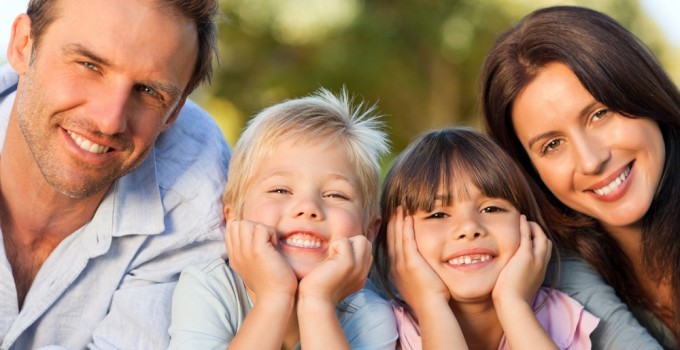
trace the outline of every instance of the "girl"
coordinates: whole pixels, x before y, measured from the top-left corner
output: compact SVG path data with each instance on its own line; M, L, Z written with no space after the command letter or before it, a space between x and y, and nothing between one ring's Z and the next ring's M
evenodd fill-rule
M481 133L467 128L449 128L425 134L413 143L400 155L386 177L382 197L382 218L389 218L381 227L375 242L376 272L378 283L394 300L401 345L404 349L466 348L481 349L582 349L591 347L589 337L599 320L583 310L582 306L564 294L538 287L543 279L551 252L551 243L543 232L543 221L536 203L520 170L500 148Z
M582 266L568 262L563 265L559 288L581 301L590 312L603 318L604 332L593 341L601 348L658 348L659 344L635 343L645 335L630 337L617 331L632 324L618 310L632 310L635 316L665 348L677 349L680 335L680 228L678 224L680 189L680 92L649 50L633 35L610 17L593 10L577 7L550 7L533 12L499 38L487 56L481 76L483 110L490 135L524 168L558 242L594 267L614 289L607 293L596 291L592 284L601 278ZM627 305L619 304L619 296Z

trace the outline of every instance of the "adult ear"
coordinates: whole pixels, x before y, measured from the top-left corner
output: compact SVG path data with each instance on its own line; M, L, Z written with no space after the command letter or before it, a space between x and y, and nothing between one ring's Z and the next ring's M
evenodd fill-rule
M17 72L21 75L27 71L30 63L33 42L30 29L31 21L27 14L21 14L15 18L12 26L9 44L7 50L7 59L16 72Z
M187 97L185 95L179 102L175 109L173 111L163 125L161 131L165 131L170 128L170 127L177 119L186 101Z
M369 223L368 231L367 232L367 236L368 240L372 243L374 242L380 227L382 221L380 217L378 215L372 223Z

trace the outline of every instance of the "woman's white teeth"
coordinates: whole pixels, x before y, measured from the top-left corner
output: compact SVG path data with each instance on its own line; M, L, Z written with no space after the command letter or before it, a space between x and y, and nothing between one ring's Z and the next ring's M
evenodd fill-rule
M311 239L294 238L292 237L285 240L286 244L297 247L308 248L320 248L321 246L321 240Z
M448 263L452 265L465 265L478 263L487 261L487 260L491 259L491 256L487 254L476 254L474 255L470 255L457 257L449 260Z
M110 148L110 147L94 143L71 131L66 131L70 136L79 147L84 150L91 153L98 153L96 154L106 153Z
M619 176L610 183L607 185L599 189L594 190L595 193L601 196L606 195L612 192L613 191L624 182L630 173L630 167L627 167Z

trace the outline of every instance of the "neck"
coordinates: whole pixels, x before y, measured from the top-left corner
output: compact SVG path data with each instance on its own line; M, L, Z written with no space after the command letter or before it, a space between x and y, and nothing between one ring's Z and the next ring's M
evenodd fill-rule
M15 110L9 122L0 160L0 225L6 256L11 266L16 288L18 305L20 309L36 275L53 250L69 235L89 221L93 216L106 191L86 199L74 199L60 193L47 183L37 166L19 128Z
M451 308L461 328L461 330L470 349L490 349L497 350L503 336L503 332L493 304L489 296L489 301L476 303L452 303Z

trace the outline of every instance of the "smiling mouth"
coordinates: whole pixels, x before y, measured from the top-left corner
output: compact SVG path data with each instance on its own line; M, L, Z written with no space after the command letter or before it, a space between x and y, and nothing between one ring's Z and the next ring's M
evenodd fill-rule
M491 255L487 254L475 254L471 255L461 256L448 260L449 264L457 266L467 265L479 263L487 261L491 259Z
M91 153L98 154L102 154L107 152L111 149L110 147L98 144L91 141L74 132L67 130L68 134L77 145L83 150Z
M592 191L598 195L603 196L608 194L612 192L620 186L627 179L630 174L632 166L628 165L620 175L611 182L601 188Z
M300 248L320 248L322 245L322 240L311 235L305 234L295 234L286 238L284 241L287 245Z

